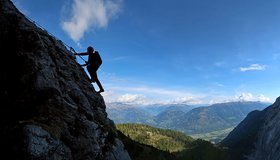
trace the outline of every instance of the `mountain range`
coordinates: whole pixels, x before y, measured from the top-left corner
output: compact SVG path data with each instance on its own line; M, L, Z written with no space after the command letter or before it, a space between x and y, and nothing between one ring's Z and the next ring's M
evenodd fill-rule
M207 134L215 132L215 135L212 137L208 137L207 140L210 140L216 143L223 139L232 129L246 117L249 112L256 110L261 110L268 106L269 104L257 102L229 102L227 103L220 103L207 106L192 106L183 104L179 104L147 106L138 106L130 105L119 103L115 103L107 104L107 109L108 117L113 120L116 124L129 123L136 123L145 124L156 127L167 129L171 129L183 132L187 134L195 137L204 138Z

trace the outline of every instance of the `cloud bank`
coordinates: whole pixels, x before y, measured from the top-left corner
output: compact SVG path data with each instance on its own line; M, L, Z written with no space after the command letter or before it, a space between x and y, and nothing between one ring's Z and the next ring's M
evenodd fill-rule
M145 96L140 94L125 94L120 96L119 96L116 101L119 102L124 103L141 104L146 104L146 100L147 101Z
M241 93L237 93L234 95L229 95L225 96L221 95L202 94L173 90L161 88L147 87L137 87L133 88L127 87L122 87L120 88L108 88L109 92L103 94L103 95L107 102L111 103L113 102L117 102L129 104L139 105L162 104L179 104L198 105L213 104L217 103L238 102L257 101L262 102L271 103L273 100L263 94L256 94L245 92Z
M202 103L200 99L202 98L202 96L188 92L175 90L172 90L164 88L151 87L145 86L134 87L120 86L122 87L110 86L112 87L107 86L107 92L102 94L107 102L111 103L116 102L118 102L130 104L140 104L144 105L155 104L185 103L192 104L198 104Z
M267 97L262 94L256 95L251 94L253 93L242 93L238 96L235 96L235 99L241 101L253 101L268 102L272 102L270 98Z
M72 6L72 8L70 16L67 21L62 21L62 27L65 32L76 42L78 42L84 36L85 32L89 31L89 30L93 31L100 28L106 28L110 19L117 16L117 14L121 11L122 1L123 0L74 0Z

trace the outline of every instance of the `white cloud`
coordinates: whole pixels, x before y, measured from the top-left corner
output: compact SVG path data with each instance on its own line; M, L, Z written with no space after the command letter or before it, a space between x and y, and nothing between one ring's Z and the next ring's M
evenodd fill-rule
M247 93L243 92L245 93L241 93L234 96L211 96L210 99L211 100L207 103L204 104L208 104L223 103L232 102L247 102L252 101L257 102L272 103L271 99L270 98L265 96L262 94L257 94Z
M148 104L168 104L172 103L172 104L176 103L195 104L202 104L202 95L199 95L184 91L174 90L164 88L150 87L127 87L121 86L123 87L119 87L111 86L113 87L106 86L109 87L106 91L110 90L110 94L103 94L104 98L109 102L117 102L139 104L147 105Z
M199 92L187 89L183 87L173 88L144 85L144 82L127 79L116 79L116 75L112 73L112 77L107 75L106 76L106 80L109 80L103 85L108 89L102 94L106 102L110 103L115 102L120 102L134 104L141 104L145 105L150 104L175 104L173 103L182 104L180 103L191 105L204 105L216 103L221 103L241 101L249 101L272 102L270 98L267 97L263 94L259 94L247 92L239 91L235 93L230 93L225 91L224 85L217 83L216 85L220 87L217 90L211 91L208 89Z
M91 30L95 31L94 30L99 28L103 28L107 27L109 20L114 17L120 12L122 4L122 0L74 0L72 7L71 16L68 21L64 21L62 22L62 26L63 30L67 32L72 39L77 42L84 36L85 32Z
M241 93L240 95L236 96L235 95L235 99L239 100L240 101L253 101L254 99L253 95L250 93Z
M194 94L189 92L172 89L163 88L151 87L145 86L141 86L139 87L115 87L114 89L122 90L123 91L136 93L149 96L162 97L169 97L170 100L170 98L185 97L198 97Z
M203 103L202 99L195 97L197 98L190 96L186 97L183 97L177 98L169 103L173 103L172 104L174 103L183 104L181 103L185 104L194 105L203 104L204 102Z
M236 95L234 99L240 101L252 101L267 102L272 102L270 98L267 97L262 94L256 95L251 94L253 93L241 93L241 94L237 96Z
M254 64L252 64L248 67L240 67L240 71L244 72L249 71L255 70L260 71L261 71L265 70L266 66L267 65Z
M120 96L115 100L118 102L132 104L140 104L144 105L150 102L146 99L146 97L140 94L125 94Z
M119 102L129 104L147 105L150 104L179 104L198 105L202 105L220 103L234 102L241 101L252 101L267 102L272 103L271 99L262 94L245 93L240 93L232 96L228 95L215 95L200 93L196 93L187 92L176 90L171 90L162 88L146 87L115 87L111 88L108 88L107 93L102 94L107 102Z
M257 98L259 101L264 102L272 102L272 100L270 98L266 97L262 94L260 94Z

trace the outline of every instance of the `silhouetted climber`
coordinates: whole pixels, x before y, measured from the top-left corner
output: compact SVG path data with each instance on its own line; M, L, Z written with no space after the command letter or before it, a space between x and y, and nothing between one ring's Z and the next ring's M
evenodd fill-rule
M79 55L83 56L84 55L88 55L88 61L85 62L87 63L81 66L87 66L87 69L89 73L91 78L91 82L95 83L96 82L100 90L99 89L98 93L104 92L104 90L99 80L97 75L97 71L101 64L102 64L102 60L98 51L94 51L94 48L91 46L90 45L87 49L87 52L78 53L74 53L74 55Z

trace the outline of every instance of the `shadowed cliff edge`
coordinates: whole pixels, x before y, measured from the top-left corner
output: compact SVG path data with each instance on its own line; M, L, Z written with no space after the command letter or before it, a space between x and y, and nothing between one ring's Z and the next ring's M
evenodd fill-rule
M0 122L1 128L0 132L2 157L6 157L9 159L50 159L54 160L63 159L71 160L112 159L125 160L130 158L122 143L118 138L117 131L113 122L107 118L106 107L102 96L94 92L94 89L89 80L87 75L61 41L50 35L45 31L26 19L24 15L18 11L10 0L0 0L0 29L1 71L1 93Z
M231 155L231 159L234 160L280 160L280 122L280 97L278 97L275 102L275 103L261 111L254 111L248 114L246 118L221 142L222 145L228 147Z

